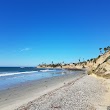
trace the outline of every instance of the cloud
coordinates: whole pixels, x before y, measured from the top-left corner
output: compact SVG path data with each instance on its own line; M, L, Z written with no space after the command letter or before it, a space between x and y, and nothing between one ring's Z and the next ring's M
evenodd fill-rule
M20 52L32 50L29 48L24 48L20 50Z

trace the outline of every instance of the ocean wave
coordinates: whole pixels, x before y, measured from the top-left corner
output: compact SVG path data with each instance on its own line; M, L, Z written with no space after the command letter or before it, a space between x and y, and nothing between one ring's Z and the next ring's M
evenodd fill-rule
M46 72L55 71L57 70L39 70L42 72Z
M22 74L29 74L34 73L39 71L27 71L25 72L21 72L9 73L4 73L0 74L0 77L7 76L17 75Z

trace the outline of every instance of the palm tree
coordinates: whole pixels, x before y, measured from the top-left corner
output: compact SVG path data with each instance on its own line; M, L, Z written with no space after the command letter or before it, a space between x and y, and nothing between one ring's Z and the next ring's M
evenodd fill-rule
M85 61L83 57L83 63Z
M52 60L51 68L52 67L54 67L54 64Z
M110 51L110 46L109 47L108 45L107 50Z
M93 58L91 58L90 60L92 63L93 59Z
M104 48L105 54L107 52L107 48Z
M100 52L101 55L102 53L102 48L99 48Z
M79 62L80 64L80 60L79 58Z
M87 61L89 62L91 60L88 59Z

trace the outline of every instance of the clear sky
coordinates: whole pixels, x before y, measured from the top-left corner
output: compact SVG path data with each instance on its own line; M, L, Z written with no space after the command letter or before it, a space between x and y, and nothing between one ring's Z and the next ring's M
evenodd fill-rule
M98 56L100 47L104 47L110 45L110 0L0 0L0 66L35 66L40 63L44 62L47 63L51 63L53 60L55 63L63 61L67 63L72 62L77 62L79 58L83 59L84 58L86 59Z

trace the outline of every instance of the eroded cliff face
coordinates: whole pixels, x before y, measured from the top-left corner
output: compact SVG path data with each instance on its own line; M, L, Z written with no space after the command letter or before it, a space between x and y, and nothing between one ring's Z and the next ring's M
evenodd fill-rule
M110 51L108 52L106 52L106 53L102 55L97 58L93 59L92 61L88 61L84 63L80 63L75 66L75 68L81 68L79 69L86 68L88 70L88 74L95 74L99 76L105 77L106 78L110 78Z
M110 59L107 59L106 61L101 64L95 69L94 73L99 76L105 77L106 78L110 78ZM109 58L110 58L110 57L109 56Z
M89 74L93 73L97 75L98 76L105 77L106 78L110 78L110 51L104 54L105 55L99 56L101 57L97 59L96 62L97 63L88 64L86 65L89 71L88 70Z

